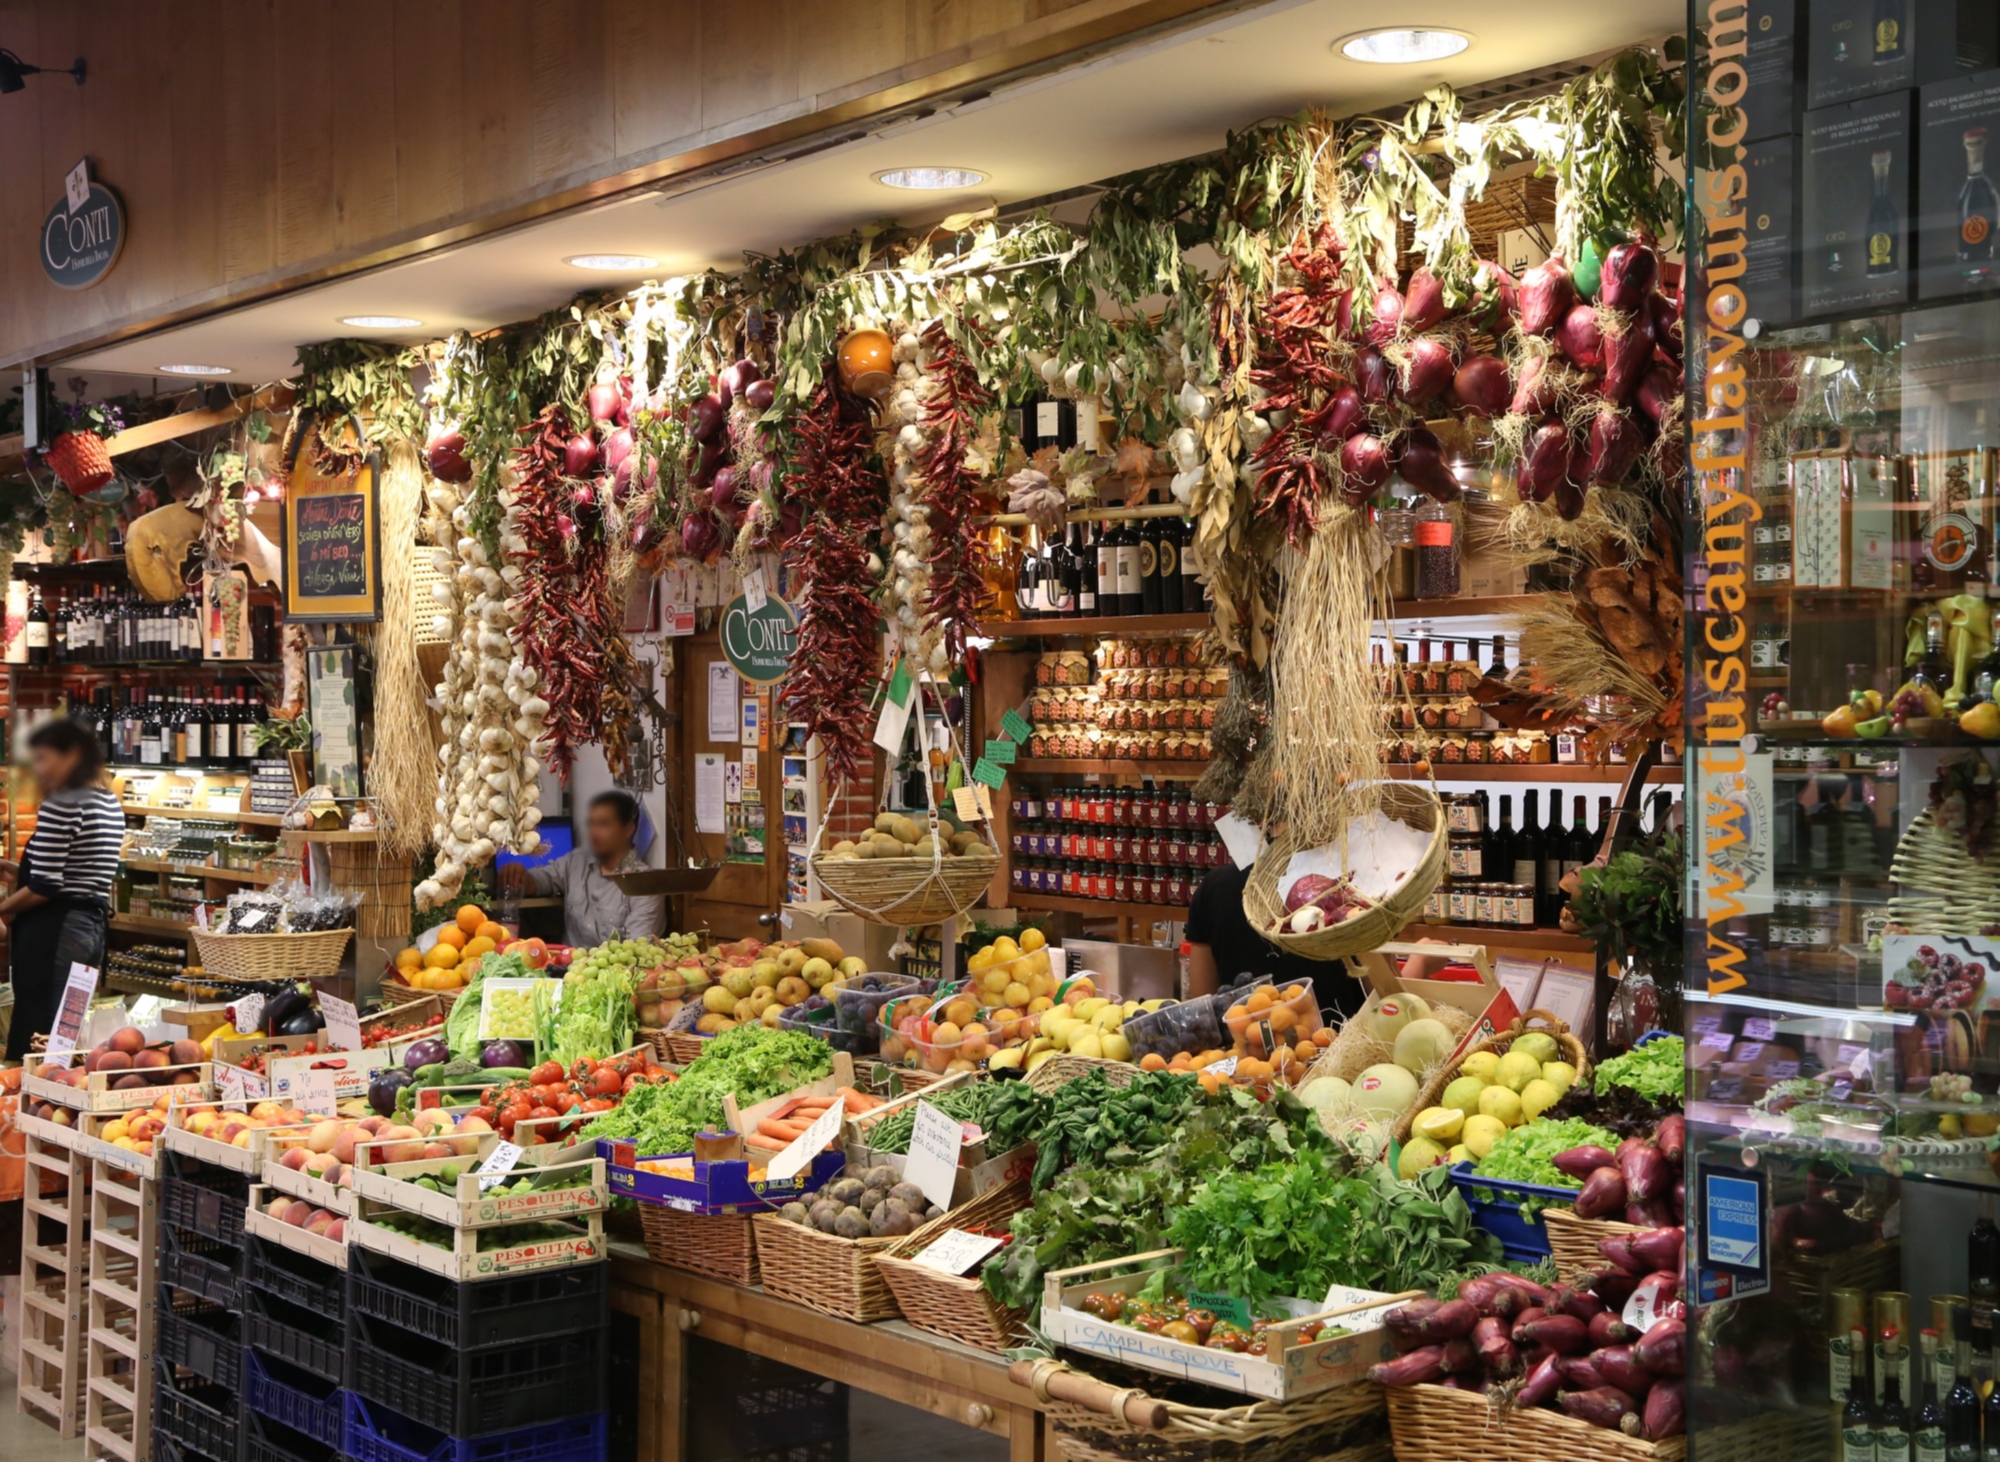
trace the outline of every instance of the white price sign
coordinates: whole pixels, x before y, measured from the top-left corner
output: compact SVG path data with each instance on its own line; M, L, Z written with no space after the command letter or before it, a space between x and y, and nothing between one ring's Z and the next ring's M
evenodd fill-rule
M56 1062L75 1050L100 974L96 968L73 961L46 1046L45 1059Z
M302 1110L311 1115L329 1115L335 1113L337 1101L337 1072L330 1070L308 1070L301 1073L295 1087L297 1105Z
M353 1003L340 997L321 992L318 999L329 1050L361 1050L363 1043L357 1009Z
M261 994L251 993L240 997L231 1005L231 1024L237 1031L247 1034L256 1033L262 1025L265 997Z
M952 1276L965 1275L1002 1245L1002 1239L952 1229L932 1244L913 1256L913 1262Z
M246 1099L245 1082L245 1073L239 1068L219 1064L215 1069L215 1076L219 1100L225 1101L240 1101Z
M904 1170L904 1180L917 1186L929 1202L943 1210L951 1207L964 1135L962 1124L926 1101L919 1100Z
M777 1182L788 1181L810 1165L814 1157L828 1146L838 1133L845 1106L845 1096L837 1096L825 1113L815 1120L801 1136L795 1139L771 1160L766 1169L767 1180Z
M504 1140L497 1144L476 1170L480 1192L485 1192L506 1178L523 1154L523 1147Z

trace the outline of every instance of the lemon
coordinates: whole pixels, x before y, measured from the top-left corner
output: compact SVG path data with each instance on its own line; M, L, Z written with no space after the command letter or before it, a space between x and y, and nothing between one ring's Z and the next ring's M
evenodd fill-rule
M1546 1032L1531 1031L1518 1036L1511 1044L1509 1053L1521 1053L1532 1057L1538 1064L1557 1059L1559 1052L1554 1038Z
M1464 1162L1471 1162L1475 1160L1469 1149L1462 1142L1451 1147L1447 1153L1447 1163L1453 1165Z
M1447 1085L1440 1099L1440 1106L1455 1109L1468 1116L1478 1111L1478 1098L1489 1084L1477 1077L1462 1075Z
M1525 1086L1520 1094L1520 1106L1525 1118L1532 1121L1560 1101L1562 1093L1555 1085L1546 1080L1538 1078Z
M1446 1157L1446 1150L1433 1140L1423 1137L1414 1137L1403 1148L1397 1163L1397 1176L1406 1181L1412 1180L1421 1172L1444 1161Z
M1497 1079L1499 1056L1490 1050L1474 1051L1465 1057L1460 1068L1460 1076L1470 1076L1490 1084Z
M1522 1120L1522 1105L1520 1097L1506 1086L1494 1085L1481 1092L1479 1100L1479 1113L1496 1118L1508 1127L1519 1125Z
M1506 1131L1506 1125L1496 1116L1485 1114L1468 1116L1461 1133L1461 1142L1475 1161L1482 1159Z
M1511 1050L1500 1059L1496 1078L1498 1083L1518 1093L1530 1082L1539 1078L1541 1074L1541 1063L1534 1055Z
M1462 1110L1441 1106L1425 1109L1414 1118L1412 1131L1417 1135L1443 1144L1449 1144L1459 1137L1467 1115Z

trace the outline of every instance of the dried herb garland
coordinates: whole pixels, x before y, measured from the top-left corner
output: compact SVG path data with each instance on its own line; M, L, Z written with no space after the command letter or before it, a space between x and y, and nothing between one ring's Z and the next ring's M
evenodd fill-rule
M948 654L955 662L964 659L967 638L985 601L986 545L975 524L983 475L968 466L967 459L978 430L978 417L991 407L992 396L979 382L976 364L954 340L942 321L933 321L922 336L930 392L921 405L920 426L926 441L917 458L922 484L921 503L927 510L930 545L926 560L930 573L926 613L927 625L941 633Z
M1347 383L1332 345L1345 328L1349 294L1340 276L1344 249L1330 222L1322 219L1314 229L1302 230L1282 259L1298 283L1276 289L1259 307L1259 356L1250 381L1267 393L1259 408L1263 413L1287 412L1287 419L1255 453L1258 512L1282 516L1288 541L1296 548L1311 534L1318 505L1340 482L1322 442L1330 440L1337 454L1344 429L1337 417L1347 409L1358 413L1360 402L1337 395Z
M880 625L869 561L890 496L886 481L871 459L875 427L871 402L842 390L830 362L819 385L794 421L792 461L784 483L785 510L801 514L799 530L785 544L786 559L794 582L799 585L797 643L784 695L791 712L819 739L829 777L835 782L855 778L871 756L869 701L879 658Z

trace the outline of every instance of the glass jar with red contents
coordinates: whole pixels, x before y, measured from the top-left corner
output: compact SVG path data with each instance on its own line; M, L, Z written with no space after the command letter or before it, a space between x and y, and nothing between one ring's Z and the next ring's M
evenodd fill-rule
M1119 829L1111 834L1109 840L1109 856L1112 862L1123 863L1129 861L1133 844L1139 840L1127 830Z
M1189 903L1191 883L1190 877L1186 870L1169 868L1166 872L1164 903L1177 906Z
M1111 898L1120 903L1133 901L1132 876L1130 867L1121 863L1115 867L1111 874L1112 886Z
M1200 825L1205 828L1213 828L1227 809L1212 799L1200 805Z
M1227 846L1219 836L1211 836L1207 848L1206 865L1210 868L1221 868L1228 865L1229 857Z
M1157 905L1164 904L1167 899L1168 880L1166 870L1158 866L1152 866L1145 870L1146 893L1144 901Z
M1114 873L1110 865L1101 865L1092 873L1090 897L1109 902L1113 896Z
M1114 796L1112 814L1112 825L1123 828L1129 828L1135 825L1135 790L1130 788L1119 788Z

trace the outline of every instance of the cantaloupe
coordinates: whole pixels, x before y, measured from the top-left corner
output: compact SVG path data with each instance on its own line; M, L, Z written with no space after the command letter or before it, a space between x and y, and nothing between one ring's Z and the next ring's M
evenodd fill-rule
M1428 1016L1410 1020L1397 1035L1393 1045L1393 1058L1396 1064L1414 1073L1421 1074L1443 1062L1449 1055L1455 1043L1454 1035L1439 1021Z
M1366 1068L1353 1084L1353 1094L1357 1109L1371 1116L1387 1119L1396 1117L1413 1105L1420 1093L1416 1078L1399 1064L1383 1063Z

